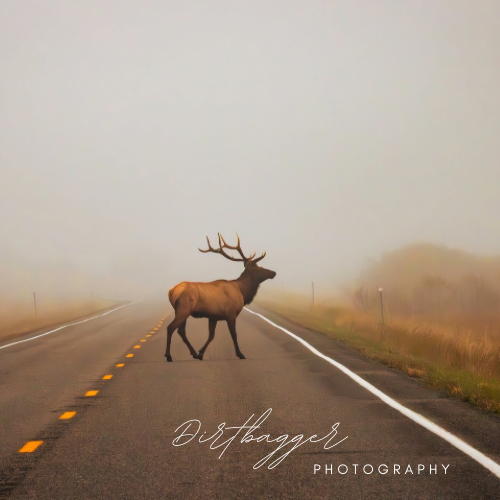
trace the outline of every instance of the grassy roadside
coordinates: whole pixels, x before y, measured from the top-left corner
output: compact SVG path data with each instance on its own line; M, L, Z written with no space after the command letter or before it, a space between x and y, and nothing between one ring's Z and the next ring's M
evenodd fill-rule
M484 332L468 331L410 320L390 319L382 326L378 317L339 307L316 307L313 311L299 303L260 300L259 305L297 324L320 332L361 352L368 357L419 379L431 388L445 391L449 395L457 397L485 410L500 413L500 339L488 337Z
M71 321L108 309L117 304L117 301L108 299L96 299L92 300L73 302L62 302L54 301L49 303L45 303L42 311L35 318L31 311L27 313L24 308L13 305L7 309L1 311L0 320L0 341L4 341L16 338L33 331Z

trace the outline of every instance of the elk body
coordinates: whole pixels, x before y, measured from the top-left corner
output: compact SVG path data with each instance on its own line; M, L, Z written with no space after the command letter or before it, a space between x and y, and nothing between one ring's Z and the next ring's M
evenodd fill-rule
M232 261L244 262L244 271L236 280L219 280L207 283L197 282L182 282L172 288L169 292L169 300L175 311L175 317L167 328L167 344L165 356L170 363L172 359L170 349L172 336L176 329L189 350L193 358L201 360L208 346L215 336L217 321L226 321L232 338L237 356L241 359L246 359L238 345L236 327L236 319L245 305L251 303L261 283L276 276L275 272L258 266L257 263L265 257L266 253L255 259L255 253L246 258L241 248L239 236L237 246L229 246L219 233L219 249L213 249L207 236L208 250L199 250L204 253L212 252L217 253ZM209 318L209 336L207 341L197 354L188 340L186 334L186 321L189 316L197 318ZM237 250L242 258L236 258L225 253L224 249Z

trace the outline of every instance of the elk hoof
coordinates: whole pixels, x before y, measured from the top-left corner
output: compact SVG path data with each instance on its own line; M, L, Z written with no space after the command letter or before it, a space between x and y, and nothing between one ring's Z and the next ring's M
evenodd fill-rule
M244 355L241 353L240 352L237 356L240 358L238 359L246 359Z
M198 355L199 354L195 353L191 355L193 356L192 357L195 359L199 359Z
M203 361L203 357L204 353L200 352L198 353L198 357L197 359L201 361L202 359Z
M166 357L168 362L172 362L173 360L171 356L172 355L169 355L165 354L165 358Z

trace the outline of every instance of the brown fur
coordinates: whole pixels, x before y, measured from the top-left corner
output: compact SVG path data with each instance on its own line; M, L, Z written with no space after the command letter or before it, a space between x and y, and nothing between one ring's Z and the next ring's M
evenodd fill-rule
M276 272L258 266L257 262L264 257L252 261L253 256L247 259L239 249L243 259L237 259L244 262L245 270L236 280L219 280L207 283L199 282L182 282L172 288L169 292L169 300L175 310L175 319L167 326L167 347L165 355L168 361L172 361L170 353L171 338L176 329L187 346L193 358L202 360L204 352L215 335L215 328L218 321L226 321L231 334L237 355L240 359L245 359L238 346L236 328L236 319L245 305L251 303L262 281L275 278ZM198 354L196 352L187 339L185 329L186 321L189 316L209 319L209 338ZM222 251L214 251L209 244L210 250L230 258ZM219 237L220 249L224 248ZM225 246L229 248L239 248L239 239L237 247Z

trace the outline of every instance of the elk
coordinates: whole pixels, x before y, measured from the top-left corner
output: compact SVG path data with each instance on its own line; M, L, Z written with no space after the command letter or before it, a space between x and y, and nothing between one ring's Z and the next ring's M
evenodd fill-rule
M231 246L227 244L219 232L219 249L213 249L207 236L208 250L197 249L203 253L217 253L232 261L243 262L245 271L235 280L219 280L211 282L181 282L169 290L169 300L175 311L175 317L167 328L167 343L165 356L168 362L172 362L170 350L172 336L176 329L189 350L194 359L202 360L207 347L214 338L216 327L218 321L226 321L232 338L237 356L241 359L246 359L238 345L236 327L236 319L245 305L250 304L255 296L261 283L276 276L276 272L257 266L258 262L266 256L266 251L259 257L255 259L255 252L246 258L241 248L239 235L237 234L238 241L236 246ZM189 316L196 318L209 318L209 336L207 341L197 354L188 340L186 334L186 321ZM236 258L227 254L223 249L236 250L242 258Z

